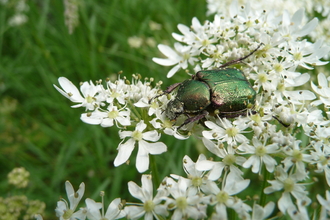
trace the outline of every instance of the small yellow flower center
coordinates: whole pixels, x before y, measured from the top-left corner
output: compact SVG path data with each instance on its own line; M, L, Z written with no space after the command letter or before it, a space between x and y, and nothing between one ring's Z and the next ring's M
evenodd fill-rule
M202 179L203 178L196 176L191 179L192 181L192 185L196 187L200 187L202 184Z
M261 74L260 75L259 73L258 78L261 83L263 83L267 82L268 77L267 74L263 73Z
M228 193L224 191L220 191L216 196L216 198L219 204L220 203L226 203L229 198L229 197Z
M115 91L114 90L111 94L112 99L113 98L117 98L120 97L120 93L119 93Z
M136 141L141 141L142 140L142 136L143 136L142 132L138 131L134 131L132 134L132 138Z
M246 22L246 26L249 27L253 27L254 23L254 22L250 20Z
M172 128L173 127L173 123L169 120L164 120L163 123L163 127L166 128Z
M210 59L211 58L217 61L222 57L222 54L218 53L220 52L215 51L214 53L210 55Z
M225 156L223 160L223 162L227 165L231 165L235 163L236 159L236 158L233 154L229 154Z
M297 161L302 161L303 160L303 156L301 152L299 150L295 149L294 149L292 154L293 158Z
M277 90L281 92L285 91L285 88L284 83L279 83L277 87Z
M291 178L287 178L284 182L284 188L285 192L292 192L294 188L294 182Z
M184 60L189 60L190 56L190 54L189 53L185 53L183 56L183 60L186 61ZM181 62L182 62L182 61L181 60Z
M208 39L204 39L202 42L202 46L206 46L210 44L210 41Z
M86 98L87 103L92 103L94 101L94 97L88 95Z
M119 112L117 110L113 110L108 112L108 116L110 119L114 119L118 117L119 116Z
M74 212L73 210L69 209L68 209L64 211L63 218L66 219L70 219L72 215Z
M261 118L259 114L255 114L250 116L252 120L259 124L261 122Z
M320 161L323 166L326 166L328 163L328 159L330 158L328 158L323 155L321 156L320 157Z
M280 63L278 63L274 65L274 70L278 73L282 72L284 68L283 67Z
M295 53L293 57L294 57L294 59L298 61L302 59L303 57L301 53Z
M153 101L150 106L150 108L156 109L157 107L158 109L158 105L157 102Z
M226 129L226 133L229 137L233 137L237 135L238 134L238 130L234 127L231 127Z
M149 200L145 202L144 205L144 210L147 212L152 212L154 209L155 205L153 201L151 200Z
M264 156L266 153L266 148L263 146L258 146L255 151L255 154L260 157Z
M177 208L181 209L182 210L186 209L186 208L188 205L187 199L184 197L178 197L176 200Z

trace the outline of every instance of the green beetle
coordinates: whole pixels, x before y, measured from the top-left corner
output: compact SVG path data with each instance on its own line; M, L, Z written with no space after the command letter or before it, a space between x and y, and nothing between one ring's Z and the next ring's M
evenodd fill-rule
M212 114L216 109L219 116L224 117L231 118L246 114L249 104L255 105L256 92L252 87L243 72L234 68L224 68L233 64L238 63L250 56L259 49L262 44L260 44L257 48L247 55L236 60L233 60L222 65L219 69L209 70L203 70L198 72L189 79L183 82L174 84L168 87L161 95L171 93L174 89L178 88L177 94L175 98L169 102L165 110L165 115L171 120L176 120L182 113L188 117L178 129L187 124L201 119L210 113Z

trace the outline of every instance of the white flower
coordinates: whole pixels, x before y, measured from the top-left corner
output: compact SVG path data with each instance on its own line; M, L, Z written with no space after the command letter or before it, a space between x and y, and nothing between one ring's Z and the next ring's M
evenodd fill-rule
M287 213L288 213L292 220L310 220L309 215L307 208L307 206L310 204L306 204L303 200L303 202L298 202L297 204L297 208L293 206L289 206L287 209Z
M104 215L104 210L102 210L102 213L100 212L103 207L103 203L96 202L93 200L88 198L85 200L86 204L86 208L88 211L88 212L87 216L89 220L98 220L102 219L111 220L122 218L127 214L121 210L121 199L119 198L117 198L110 203L107 210L105 214Z
M210 121L205 121L205 125L212 130L208 131L203 131L203 135L205 138L218 140L221 142L226 142L230 145L236 145L238 141L238 143L242 143L248 141L248 139L243 135L244 131L248 126L246 123L239 123L235 121L232 124L228 119L224 118L223 119L219 119L220 121L219 125L216 124Z
M313 44L309 42L306 41L308 40L304 40L300 42L291 43L290 48L290 52L292 55L292 59L293 57L295 67L300 66L301 66L306 69L314 69L306 64L310 64L314 66L323 65L327 64L328 62L319 61L320 57L323 57L328 54L329 50L329 47L322 47L321 41L318 41ZM315 25L316 27L316 24L312 24Z
M298 100L312 100L316 98L315 94L312 92L308 90L293 90L292 92L292 87L297 87L303 85L308 82L310 81L310 75L307 73L303 74L287 71L286 71L281 74L284 74L285 82L281 81L281 82L277 84L277 89L274 93L277 99L277 102L285 104L285 101L283 101L283 96L287 98L291 103L296 104L303 104Z
M207 26L203 26L195 16L192 20L192 25L189 27L186 26L181 24L178 25L178 28L183 35L175 34L177 33L172 33L173 38L180 42L186 43L187 44L192 45L192 47L198 51L205 51L209 49L209 46L213 47L212 43L216 43L217 39L212 37L214 36L213 35L204 30L208 27Z
M277 204L279 208L282 213L286 213L287 209L290 207L295 207L294 203L292 201L290 194L299 202L303 202L308 205L311 201L311 199L307 196L308 192L304 189L306 188L302 184L296 183L299 181L299 177L298 179L295 174L289 174L280 166L278 166L276 170L276 180L268 180L268 182L272 185L264 189L264 193L269 194L274 192L277 191L283 190L283 191L282 195Z
M191 46L184 46L179 43L174 43L175 51L168 46L164 45L158 45L159 50L166 56L168 57L167 59L159 58L153 58L152 60L160 65L169 66L176 64L168 73L167 76L169 78L173 76L180 68L185 69L188 67L188 61L192 66L197 60L197 58L193 57L193 56L197 54L197 52L193 50Z
M172 178L168 178L166 181L169 192L174 199L167 199L167 204L170 210L174 210L172 217L172 219L176 220L180 220L185 218L200 219L206 217L206 205L201 204L202 199L195 192L197 191L191 189L188 184L188 181L180 177L176 183Z
M75 108L82 107L86 107L87 110L94 110L96 105L98 105L98 100L96 100L95 96L99 90L99 87L94 85L92 82L88 83L89 82L85 82L81 85L80 89L83 95L82 97L80 93L76 86L70 81L66 78L61 76L58 80L63 90L58 87L55 84L54 86L61 94L72 101L73 102L78 103L80 103L71 107Z
M330 106L330 89L329 84L330 78L329 76L327 80L326 76L322 73L319 73L318 76L318 84L320 85L316 86L312 81L311 84L311 85L313 89L316 93L320 95L320 100L315 101L311 104L314 105L319 105L323 103L324 104L327 106Z
M251 78L255 80L255 85L256 83L258 90L261 86L263 89L264 90L274 91L277 89L276 86L276 82L279 81L279 74L274 71L269 72L265 70L260 70L255 74L251 75Z
M118 107L113 105L113 103L110 103L106 110L102 111L101 110L97 110L91 113L83 113L81 116L81 120L86 123L91 124L99 124L103 127L110 127L114 125L115 122L118 128L119 127L118 123L124 126L127 126L131 124L130 119L130 113L129 109L123 110L126 108L118 109Z
M329 219L326 217L330 217L330 192L328 189L326 192L326 198L325 200L322 196L321 197L318 193L317 198L319 202L322 207L320 217L319 219Z
M141 173L147 170L149 166L149 154L160 154L166 151L167 149L166 145L161 142L157 142L161 136L155 130L151 131L143 132L147 127L144 121L140 121L136 126L135 131L120 131L119 134L122 140L127 137L131 137L124 143L119 144L118 149L118 154L114 162L114 166L118 166L126 162L130 156L135 146L136 141L139 147L138 154L136 160L136 166L137 170ZM150 143L146 141L154 142L156 143Z
M166 117L164 112L158 111L156 113L156 118L149 122L157 129L163 129L163 132L168 135L174 136L176 139L183 140L189 138L190 136L189 134L187 135L180 134L177 129L178 126L173 126L173 122L172 122Z
M167 208L166 204L162 203L168 194L168 192L163 188L159 188L156 197L153 196L153 186L152 179L151 175L142 175L141 179L142 187L140 187L135 183L131 181L128 184L130 194L134 197L144 202L138 206L132 205L125 206L125 210L128 219L136 219L140 218L144 215L144 219L153 219L153 215L157 220L161 217L165 218L168 214Z
M235 210L240 214L245 214L252 209L243 203L240 199L234 196L235 195L244 190L249 186L250 180L244 180L243 178L232 172L230 172L225 179L222 185L221 189L215 184L212 185L211 191L213 195L211 203L215 205L215 210L219 216L223 219L228 219L227 214L227 208L231 208Z
M222 159L222 161L218 161L200 160L196 162L196 169L200 171L206 171L211 170L208 174L208 178L211 180L216 180L221 177L223 170L228 167L230 171L237 174L237 175L241 175L244 173L234 164L238 164L241 165L245 162L246 158L237 155L234 149L230 146L229 145L227 150L223 147L219 147L216 145L211 141L205 138L202 138L203 142L206 148L211 152Z
M65 184L66 191L69 202L69 205L63 198L62 200L57 202L57 206L55 210L56 214L56 216L60 218L60 220L67 220L84 219L86 218L86 213L82 209L76 212L75 211L75 210L83 195L85 190L85 184L83 183L80 184L79 188L76 193L71 183L68 181L66 181Z
M297 168L296 177L301 180L307 177L309 175L306 173L305 164L312 163L312 158L306 148L300 148L300 146L301 140L296 140L290 145L292 146L288 146L283 149L284 153L287 155L283 161L282 162L284 165L285 170L288 170L291 166L295 165L296 170ZM302 153L305 152L307 153Z
M330 145L328 144L323 143L322 141L318 141L312 145L315 151L316 152L311 152L311 155L313 159L313 164L316 164L317 168L317 169L314 171L319 173L324 172L325 178L328 185L330 188L330 157L329 159L330 151ZM330 129L328 129L329 131L329 133L327 137L328 139L330 136Z
M185 155L183 159L183 162L184 170L187 175L188 179L187 179L190 190L195 190L196 194L201 191L205 193L205 194L209 193L209 185L212 181L207 178L205 171L201 171L196 169L196 164L201 162L202 161L206 161L206 158L202 153L198 158L195 164L189 156ZM176 179L183 178L178 175L172 174L170 176Z
M157 84L155 88L151 88L150 84L153 80L153 78L150 78L150 81L147 81L147 77L146 79L143 83L141 80L137 80L136 82L133 81L129 89L128 97L133 100L135 106L140 107L146 107L150 106L149 101L151 99L155 97L158 93L158 88ZM140 77L136 76L137 79L140 79L138 78ZM153 115L151 114L150 114L148 115Z
M25 14L17 13L8 20L8 25L11 26L19 26L27 22L28 21L28 17Z
M39 214L35 214L34 217L36 220L43 220L43 217Z
M139 48L141 47L143 43L143 39L141 37L133 36L131 37L129 37L127 41L128 41L129 46L132 48Z
M108 103L112 103L116 100L122 105L124 105L126 103L125 99L128 95L129 87L125 82L125 80L121 79L119 79L115 81L115 83L108 81L107 86L108 89L106 91L106 102Z
M275 13L275 15L283 14L283 11L288 11L291 15L300 8L304 7L309 14L314 12L314 10L320 13L324 12L324 18L328 14L329 8L328 2L325 0L317 2L309 1L294 0L288 1L284 0L270 1L264 1L238 0L240 1L234 0L207 0L207 15L216 13L224 17L229 15L228 10L225 10L230 4L239 6L246 5L240 9L241 13L245 12L247 7L251 7L255 11L260 14L263 10L264 11Z
M277 164L276 160L270 155L268 154L273 154L277 153L279 148L277 143L275 143L268 145L264 144L268 141L266 137L263 144L255 137L253 137L252 141L253 145L251 146L247 144L243 144L239 146L239 150L241 150L246 154L251 154L251 155L248 160L244 162L242 166L245 168L248 168L252 166L252 172L255 173L260 173L263 164L263 162L268 172L273 172L276 164Z
M267 203L264 208L261 206L255 203L253 205L252 216L252 220L262 220L267 218L271 215L274 210L275 206L275 203L271 201Z
M294 42L297 38L305 36L312 32L314 30L318 23L318 19L316 18L313 19L308 23L303 26L302 23L305 19L305 9L301 8L295 12L291 18L290 19L290 15L286 9L283 13L282 20L281 24L279 28L279 32L283 38L287 40L288 43Z

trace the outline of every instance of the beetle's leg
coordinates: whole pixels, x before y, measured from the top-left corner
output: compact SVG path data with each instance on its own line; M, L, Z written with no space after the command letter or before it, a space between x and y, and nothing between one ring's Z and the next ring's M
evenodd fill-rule
M260 43L256 49L255 49L247 55L243 57L239 58L235 60L232 60L220 66L219 68L223 68L234 64L239 63L250 56L258 50L261 46L262 45L264 44L262 43Z
M287 124L286 124L277 117L273 115L272 116L273 118L277 120L280 124L287 128L291 125Z
M223 112L219 114L220 117L233 118L237 117L242 115L243 116L247 113L245 112L246 113L242 112L238 111L239 112ZM272 116L273 118L277 120L280 124L287 128L288 127L291 125L285 123L282 121L277 117L273 115ZM249 113L252 115L254 115L258 113L258 112L253 110Z
M149 104L155 99L166 94L169 94L170 93L175 89L183 83L176 83L174 84L173 84L168 87L167 88L166 90L162 91L162 94L160 94L154 97L149 100Z
M182 124L176 129L178 130L183 126L192 122L193 122L197 121L203 118L208 115L208 113L205 109L202 113L197 115L193 117L191 117L185 120L183 124Z
M243 109L243 110L231 112L221 112L217 115L221 118L235 118L239 116L242 116L253 115L257 114L257 111L251 110L252 111L247 111L247 109Z

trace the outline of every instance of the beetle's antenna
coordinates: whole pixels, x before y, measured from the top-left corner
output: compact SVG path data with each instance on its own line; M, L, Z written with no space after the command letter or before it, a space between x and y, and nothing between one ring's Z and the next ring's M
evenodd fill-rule
M167 88L166 90L162 91L162 93L158 95L157 95L149 100L149 104L155 99L159 97L170 93L176 88L182 84L183 83L176 83L172 85Z
M242 61L250 56L258 50L261 46L262 45L264 44L262 43L260 43L256 49L255 49L247 55L243 57L239 58L235 60L230 61L220 66L219 68L223 68L234 64L242 62Z

